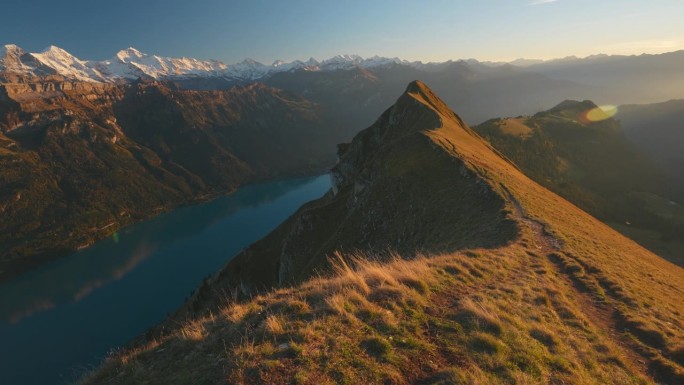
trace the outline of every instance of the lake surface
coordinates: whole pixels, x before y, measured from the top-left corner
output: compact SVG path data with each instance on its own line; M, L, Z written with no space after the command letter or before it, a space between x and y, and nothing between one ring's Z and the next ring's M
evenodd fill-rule
M329 175L280 181L242 187L232 194L204 204L180 208L126 228L87 249L74 253L0 285L0 385L42 385L71 383L84 372L98 365L109 351L125 344L178 308L205 277L215 272L242 249L266 235L305 202L322 196L330 187Z

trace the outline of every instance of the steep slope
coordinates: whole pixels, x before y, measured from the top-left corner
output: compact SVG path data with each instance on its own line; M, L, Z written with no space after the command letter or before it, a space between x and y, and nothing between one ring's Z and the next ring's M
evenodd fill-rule
M326 257L336 251L373 250L377 253L395 251L403 254L438 253L457 249L494 246L504 244L516 236L516 226L505 217L503 200L456 158L434 150L435 140L426 136L422 131L441 127L442 118L431 111L435 108L462 124L440 99L433 97L425 102L414 96L424 97L425 86L414 82L406 93L368 129L357 135L351 145L341 145L338 151L342 161L332 170L333 190L327 197L302 208L301 214L284 224L274 234L287 233L281 249L279 240L273 243L267 238L236 258L220 276L228 282L242 282L241 288L246 295L253 289L301 280L326 263ZM460 139L461 144L475 147L472 152L482 152L477 146L487 147L477 138L471 143L466 136ZM462 126L467 135L477 137L470 130ZM426 170L424 164L433 164L432 170ZM430 196L430 205L420 201ZM455 166L460 173L450 172ZM265 249L267 257L260 255Z
M3 219L0 223L0 280L114 232L120 227L176 206L229 192L242 183L276 177L316 172L334 163L333 144L346 137L325 125L320 119L318 106L296 96L258 84L221 91L183 91L165 83L145 81L122 85L115 85L81 82L46 81L46 82L5 84L0 87L0 209Z
M680 311L684 293L684 270L655 256L525 176L470 129L423 84L416 81L374 125L357 135L349 146L340 146L341 159L334 171L335 187L322 199L309 203L273 233L241 254L198 290L187 306L135 347L110 357L103 367L82 382L89 384L160 383L310 384L331 383L403 384L507 384L516 383L617 384L678 383L684 380L684 314ZM277 289L255 294L259 287ZM319 266L322 278L310 268ZM243 302L233 300L249 294Z
M567 100L549 110L530 116L490 120L475 127L478 132L491 142L494 146L517 164L534 180L603 220L618 224L626 224L627 228L656 230L665 239L681 239L684 230L677 221L654 212L644 197L668 201L674 197L668 196L667 183L672 183L673 177L667 178L663 170L629 140L618 122L605 113L591 101L582 102ZM681 265L684 261L676 248L671 250L655 247L659 254Z

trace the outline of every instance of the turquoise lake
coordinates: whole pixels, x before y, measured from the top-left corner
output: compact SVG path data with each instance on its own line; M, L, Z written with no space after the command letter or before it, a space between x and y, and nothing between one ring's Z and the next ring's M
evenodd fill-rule
M42 385L71 383L87 371L97 366L109 352L118 348L160 321L180 306L205 277L215 272L241 250L264 236L297 210L303 203L322 196L330 187L329 175L315 177L284 180L242 187L232 194L207 203L179 208L146 221L125 228L88 248L57 260L0 285L0 384Z

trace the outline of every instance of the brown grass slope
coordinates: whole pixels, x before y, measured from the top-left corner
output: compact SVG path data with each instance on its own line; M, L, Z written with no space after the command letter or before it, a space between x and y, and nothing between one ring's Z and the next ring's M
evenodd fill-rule
M167 332L109 358L101 368L84 379L83 384L215 384L614 384L681 383L684 379L684 271L654 255L532 181L475 134L424 85L415 81L398 101L375 125L359 134L344 152L335 172L336 189L320 200L308 204L276 231L243 254L202 288L185 310L166 323ZM353 237L379 237L388 243L365 247ZM292 258L290 274L283 279L279 266L282 258ZM328 272L305 280L310 267L326 267ZM275 288L258 294L248 278ZM237 263L245 275L240 283L230 279ZM230 300L241 291L253 297L242 301ZM393 200L415 205L411 210L391 204ZM260 264L271 277L254 277ZM195 307L195 318L180 320ZM402 177L420 178L401 186ZM304 242L306 232L316 247ZM291 279L302 283L286 286ZM388 215L374 222L375 215ZM485 219L473 216L479 210ZM338 247L341 253L327 252ZM466 229L470 219L474 229Z
M681 173L668 175L629 139L618 120L613 119L604 113L591 101L577 101L567 100L550 109L531 116L489 120L473 128L523 170L527 176L630 237L659 255L684 267L684 257L680 240L684 240L684 221L676 212L680 206L670 200L679 201L671 187L682 179Z

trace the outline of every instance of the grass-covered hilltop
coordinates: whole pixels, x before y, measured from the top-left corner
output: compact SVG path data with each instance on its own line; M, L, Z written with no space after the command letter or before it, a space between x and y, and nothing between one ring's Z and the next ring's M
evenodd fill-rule
M112 356L98 369L82 380L82 384L629 384L684 384L684 269L658 257L534 181L466 125L424 84L417 81L371 126L357 135L350 144L339 146L340 160L332 171L333 187L323 198L307 204L265 238L246 249L200 287L186 305L138 343Z
M630 107L621 116L626 123L610 116L615 110L604 111L591 101L578 101L566 100L553 108L530 116L491 119L473 128L497 149L518 165L527 176L580 207L661 256L684 267L684 209L680 204L684 195L675 187L681 183L681 173L672 172L678 162L660 161L640 143L649 143L642 131L638 142L631 139L635 118L628 116ZM671 153L656 129L668 126L654 118L646 119L642 117L642 121L648 121L656 141L666 154ZM668 141L677 143L676 139Z

